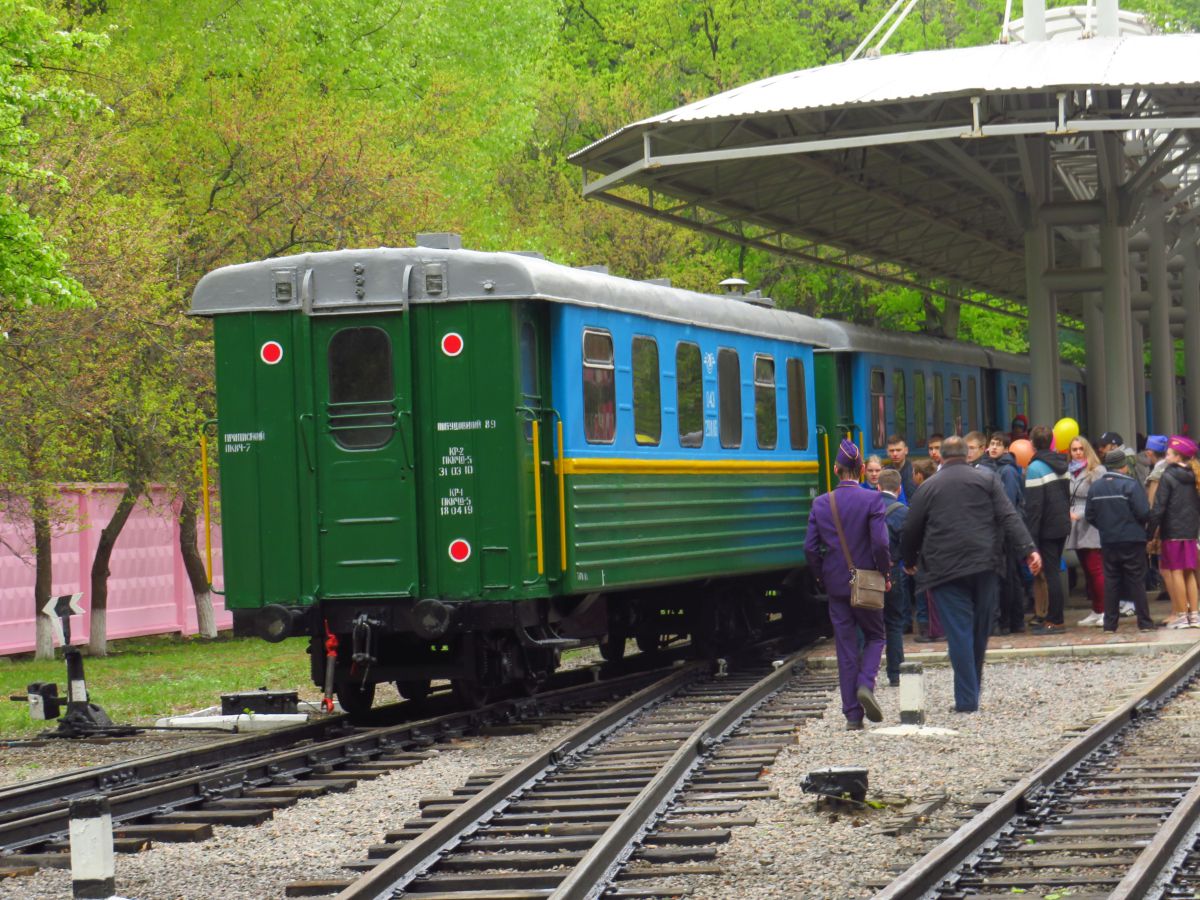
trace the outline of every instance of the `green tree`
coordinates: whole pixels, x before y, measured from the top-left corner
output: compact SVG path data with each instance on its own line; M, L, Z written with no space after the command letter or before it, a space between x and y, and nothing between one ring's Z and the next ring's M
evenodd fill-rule
M33 4L19 0L0 0L0 313L12 313L36 304L67 306L88 302L88 294L67 271L67 257L61 246L48 239L28 207L28 197L36 191L66 190L66 181L57 171L34 164L29 157L40 138L38 127L47 120L66 116L85 116L98 110L97 98L73 85L73 71L92 57L105 41L101 36L83 31L67 33L58 29L56 21Z

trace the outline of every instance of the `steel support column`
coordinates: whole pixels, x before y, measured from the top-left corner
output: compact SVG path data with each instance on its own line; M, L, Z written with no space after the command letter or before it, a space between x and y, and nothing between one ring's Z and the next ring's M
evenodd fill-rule
M1084 335L1087 377L1087 403L1086 410L1088 433L1099 434L1101 430L1096 427L1105 420L1107 413L1107 381L1104 375L1104 352L1105 328L1102 304L1103 293L1089 293L1082 296L1085 331ZM1100 268L1101 256L1097 242L1090 239L1081 243L1081 254L1083 265L1090 268Z
M1182 235L1180 245L1184 259L1182 295L1182 305L1186 315L1184 330L1184 352L1186 381L1185 390L1185 413L1190 435L1200 434L1200 228L1192 224Z
M1150 240L1147 250L1147 270L1151 302L1149 328L1149 339L1151 351L1151 363L1153 410L1152 428L1155 433L1171 434L1175 432L1175 347L1170 325L1171 296L1169 291L1164 226L1164 209L1160 198L1153 196L1147 200L1146 215Z
M1044 282L1043 274L1051 264L1051 235L1049 226L1039 222L1025 232L1026 295L1027 299L1031 370L1031 424L1053 425L1061 416L1061 392L1057 330L1057 300Z
M1132 394L1131 318L1128 306L1127 243L1127 228L1106 222L1100 229L1100 245L1101 261L1106 273L1102 294L1102 308L1105 325L1103 339L1104 356L1102 369L1088 379L1103 377L1105 385L1105 413L1103 418L1089 423L1093 434L1097 435L1107 430L1116 430L1124 436L1132 438L1135 428Z

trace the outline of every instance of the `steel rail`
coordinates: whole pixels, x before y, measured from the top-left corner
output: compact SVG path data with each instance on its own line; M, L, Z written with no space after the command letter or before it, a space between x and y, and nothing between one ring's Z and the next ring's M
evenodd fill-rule
M550 896L550 900L590 900L600 896L661 814L683 788L684 783L706 755L759 706L784 686L803 666L803 653L795 653L772 672L744 691L701 724L575 866Z
M472 797L336 895L335 900L379 900L390 897L410 884L443 855L510 804L514 795L535 784L567 757L590 746L647 708L699 678L710 670L710 663L698 661L678 667L676 671L603 711L575 728L553 748L543 751L512 770Z
M555 704L592 699L637 686L662 674L662 668L601 681L592 681L525 698L504 700L475 710L462 710L414 722L357 731L351 734L308 742L313 729L307 725L284 729L293 738L280 744L266 744L267 753L247 754L231 762L226 754L223 765L201 768L195 766L146 782L128 778L107 784L87 772L37 785L36 796L41 798L46 790L62 784L65 792L5 813L0 819L0 850L7 852L28 848L66 833L69 827L69 800L90 791L108 796L114 823L125 823L151 813L168 811L216 797L234 795L246 789L295 780L323 769L365 758L406 745L424 745L475 726L519 716L522 712L542 709ZM204 755L231 751L229 740ZM260 741L249 741L250 746L263 747ZM166 755L173 758L190 751Z
M1199 644L1137 697L1132 698L1086 732L1071 745L1048 760L1013 786L978 815L963 825L948 839L921 858L886 887L874 895L874 900L919 900L935 889L953 871L979 853L1010 819L1032 807L1036 801L1035 793L1050 785L1125 728L1149 708L1169 698L1200 666Z
M1188 792L1176 807L1149 844L1144 848L1126 874L1109 895L1108 900L1140 900L1149 896L1152 888L1165 872L1183 841L1193 834L1196 822L1200 817L1200 780Z

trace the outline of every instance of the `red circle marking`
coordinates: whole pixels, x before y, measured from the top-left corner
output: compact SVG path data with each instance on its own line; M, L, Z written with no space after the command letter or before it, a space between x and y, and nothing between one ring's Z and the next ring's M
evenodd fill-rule
M264 343L260 350L260 356L263 362L269 365L274 365L280 362L283 357L283 349L280 343L272 340Z
M472 551L471 545L464 539L455 539L449 546L449 555L452 561L458 563L462 563L468 560Z
M464 347L464 342L461 335L454 332L450 332L443 336L441 343L441 348L444 354L451 357L456 357L461 353Z

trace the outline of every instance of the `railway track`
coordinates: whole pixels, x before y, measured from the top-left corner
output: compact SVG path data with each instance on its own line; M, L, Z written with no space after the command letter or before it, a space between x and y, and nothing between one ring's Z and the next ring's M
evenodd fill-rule
M948 900L1007 897L1139 900L1172 900L1200 896L1200 696L1195 690L1200 671L1199 647L1186 654L1172 669L1011 788L875 896L877 900Z
M345 716L336 716L285 729L217 741L203 747L145 757L0 789L0 869L26 871L39 866L68 867L69 801L86 796L104 795L109 801L114 822L115 850L135 853L155 842L201 841L212 835L212 825L254 826L272 817L274 812L305 798L349 790L360 780L378 777L389 771L420 764L433 744L468 734L574 721L657 679L670 669L647 669L647 658L628 664L633 671L600 680L600 669L569 670L556 679L557 688L529 697L505 699L476 709L455 709L416 720L372 727L356 726ZM427 710L440 704L399 704L410 710Z
M798 653L775 667L761 660L746 662L722 677L704 663L688 664L579 725L552 748L508 771L480 773L452 796L425 798L421 815L387 836L387 843L370 849L370 859L351 867L364 870L355 881L317 880L290 884L287 896L337 895L338 900L416 896L428 900L528 900L551 897L561 900L600 896L672 896L679 892L661 880L680 875L719 873L712 860L734 826L754 824L743 812L746 801L774 796L759 778L785 744L793 741L797 721L822 715L836 683L834 676L805 672ZM637 887L611 887L636 881Z

